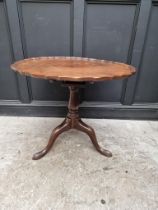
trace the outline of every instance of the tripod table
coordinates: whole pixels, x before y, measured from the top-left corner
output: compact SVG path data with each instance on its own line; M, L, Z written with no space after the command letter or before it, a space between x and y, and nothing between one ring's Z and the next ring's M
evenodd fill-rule
M69 88L70 94L68 106L68 113L64 121L53 130L47 145L44 149L37 153L33 155L33 159L36 160L42 158L50 150L54 143L57 138L61 133L73 128L81 131L86 133L90 138L94 146L98 152L105 156L109 157L113 154L109 151L100 147L97 141L94 129L85 123L84 123L79 116L78 110L79 108L79 88L89 82L94 82L108 80L125 78L130 76L135 73L135 67L122 63L104 60L93 59L89 58L73 57L37 57L35 58L30 58L18 61L11 65L12 69L24 75L33 77L38 78L61 81Z

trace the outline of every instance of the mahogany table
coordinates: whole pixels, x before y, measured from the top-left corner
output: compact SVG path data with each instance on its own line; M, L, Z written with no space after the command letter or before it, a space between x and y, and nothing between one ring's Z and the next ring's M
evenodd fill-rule
M93 128L84 123L79 116L78 110L79 108L79 88L87 82L91 82L108 80L117 79L128 77L135 73L135 68L127 64L109 61L85 58L75 57L38 57L36 58L30 58L18 61L11 65L12 69L24 75L33 77L51 80L56 80L61 81L69 87L70 93L69 101L68 106L68 113L64 121L53 130L47 145L44 149L37 153L33 155L33 159L36 160L42 158L50 150L58 136L63 132L73 128L81 131L86 133L90 138L94 146L98 152L107 157L111 157L112 153L109 151L100 147L97 141L97 139Z

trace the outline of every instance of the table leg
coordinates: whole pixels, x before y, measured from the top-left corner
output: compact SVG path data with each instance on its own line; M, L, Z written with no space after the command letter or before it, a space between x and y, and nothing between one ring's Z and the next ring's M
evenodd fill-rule
M103 155L108 157L112 157L112 153L109 151L100 147L97 141L96 135L94 129L86 124L80 119L76 125L75 129L76 127L76 129L86 133L90 138L93 144L97 151Z
M70 128L70 121L67 119L65 119L62 123L53 130L47 145L44 149L39 152L38 152L34 154L32 159L35 160L42 158L45 154L46 155L53 145L58 136L63 132L69 130Z
M53 130L53 131L48 142L47 146L42 150L41 151L34 154L32 159L35 160L42 158L45 154L46 155L53 145L58 136L63 132L64 132L72 128L79 130L86 133L90 138L94 146L98 152L105 156L110 157L112 156L112 153L109 151L100 147L97 141L97 139L94 131L93 128L92 128L86 124L80 119L78 110L79 108L79 84L72 83L70 84L68 83L67 85L69 86L70 94L69 102L68 107L68 112L67 116L63 122Z

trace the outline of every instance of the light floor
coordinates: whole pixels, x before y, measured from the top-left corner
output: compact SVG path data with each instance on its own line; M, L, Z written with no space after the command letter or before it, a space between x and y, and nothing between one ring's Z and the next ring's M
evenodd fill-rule
M43 158L37 161L32 160L32 154L43 148L46 144L52 129L63 120L60 118L43 118L9 117L0 117L0 210L158 210L158 122L152 121L103 120L95 119L85 119L85 121L95 129L100 144L114 153L112 158L107 158L101 155L94 149L87 135L75 130L69 131L61 135L56 142L52 150Z

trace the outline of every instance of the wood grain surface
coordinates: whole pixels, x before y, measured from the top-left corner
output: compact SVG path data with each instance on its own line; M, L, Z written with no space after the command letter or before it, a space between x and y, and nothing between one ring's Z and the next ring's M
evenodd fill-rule
M19 73L27 76L31 76L37 78L50 79L54 80L69 81L99 81L117 79L124 78L133 75L135 72L135 68L132 66L122 63L104 60L76 57L38 57L34 58L30 58L18 61L11 65L11 68Z

